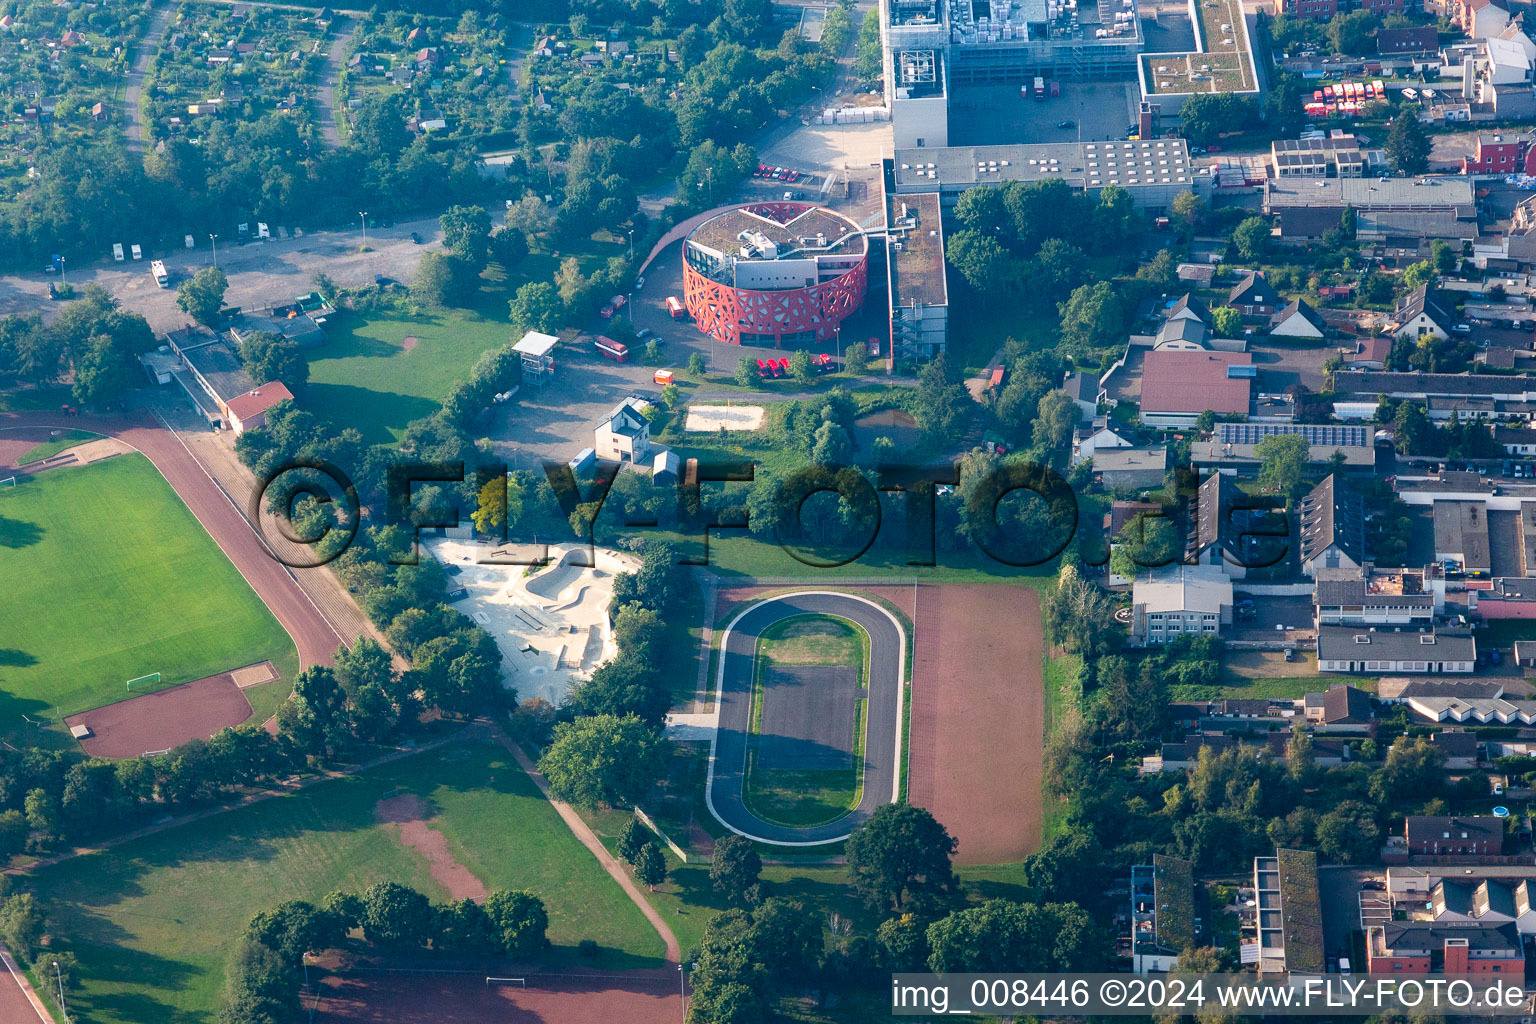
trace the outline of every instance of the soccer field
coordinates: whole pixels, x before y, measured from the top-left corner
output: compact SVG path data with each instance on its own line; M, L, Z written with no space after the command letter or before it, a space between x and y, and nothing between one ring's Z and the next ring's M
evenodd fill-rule
M440 902L449 895L432 877L427 860L378 818L376 806L383 797L404 792L423 797L452 856L489 888L525 888L544 898L550 916L551 964L605 969L659 966L663 952L662 940L614 881L582 846L505 751L485 743L460 743L240 809L47 869L35 876L34 887L50 908L50 931L81 958L81 988L70 1000L73 1013L96 1024L143 1024L150 1021L213 1022L224 981L225 957L253 915L291 898L317 901L335 889L358 890L383 879L410 885ZM585 937L602 947L596 957L582 957L573 947Z
M0 736L15 742L28 731L21 716L54 718L127 698L126 680L156 672L162 675L156 689L270 659L290 685L298 666L294 642L146 457L130 453L86 466L53 470L0 492L0 678Z

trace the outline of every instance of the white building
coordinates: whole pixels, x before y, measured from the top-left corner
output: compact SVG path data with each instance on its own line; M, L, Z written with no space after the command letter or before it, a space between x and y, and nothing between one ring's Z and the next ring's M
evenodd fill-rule
M1151 571L1145 578L1136 580L1133 589L1131 636L1134 643L1150 645L1169 643L1184 634L1218 635L1222 626L1232 623L1233 587L1231 580L1220 570L1204 566L1180 566Z
M646 458L650 448L649 421L642 413L649 403L631 396L614 408L596 428L594 434L594 448L599 459L623 462L640 462Z

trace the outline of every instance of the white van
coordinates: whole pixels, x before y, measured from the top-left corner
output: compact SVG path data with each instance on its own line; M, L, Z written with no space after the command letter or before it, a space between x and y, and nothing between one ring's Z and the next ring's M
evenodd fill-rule
M142 250L140 244L131 244L131 254L134 261L142 260L143 256Z
M124 261L125 257L123 244L119 243L114 243L112 247L115 261L120 262Z

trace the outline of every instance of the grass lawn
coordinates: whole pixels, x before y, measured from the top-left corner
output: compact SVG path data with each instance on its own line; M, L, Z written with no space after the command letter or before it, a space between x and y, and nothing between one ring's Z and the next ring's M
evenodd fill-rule
M18 460L19 465L24 466L53 456L87 441L93 440L101 436L92 432L79 430L70 430L53 440L39 444L22 455Z
M0 619L0 737L21 727L20 717L74 713L125 698L124 681L159 670L163 687L269 659L290 682L297 670L297 652L291 639L145 456L131 453L87 466L52 471L0 492Z
M860 698L856 708L851 767L813 770L766 770L757 767L755 746L750 750L743 797L748 809L768 822L795 827L819 825L841 818L857 806L860 798L863 750L864 700ZM781 620L764 631L757 644L751 732L755 736L760 732L764 670L776 665L851 666L858 670L861 686L868 686L863 677L868 638L855 624L839 617L803 615Z
M480 354L506 344L511 338L509 325L473 311L448 310L411 317L401 313L340 314L327 323L329 341L312 356L307 407L334 423L357 427L369 444L399 441L408 422L432 414L455 384L464 378ZM417 339L410 350L404 346L408 336Z
M576 941L591 937L604 948L599 957L582 961L603 967L656 966L663 952L661 938L569 831L504 750L487 744L460 744L209 819L42 871L33 882L48 904L55 941L81 956L83 985L70 1001L75 1014L96 1024L143 1024L148 1021L211 1022L221 997L226 956L253 914L288 899L317 900L336 888L359 890L382 879L410 885L441 901L448 896L429 876L427 862L374 818L374 805L388 793L413 791L433 804L452 853L490 888L528 888L546 901L555 961L570 962Z

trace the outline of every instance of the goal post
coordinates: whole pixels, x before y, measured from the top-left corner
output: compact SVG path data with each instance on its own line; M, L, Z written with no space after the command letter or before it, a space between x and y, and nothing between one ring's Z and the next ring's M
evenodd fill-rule
M152 673L131 679L126 682L126 690L131 691L135 685L158 684L161 680L161 673L157 671Z
M0 480L0 486L9 486L13 487L17 486L17 477L13 475Z
M485 979L486 986L499 985L509 985L519 987L526 987L526 979L522 977L501 977L487 976Z

